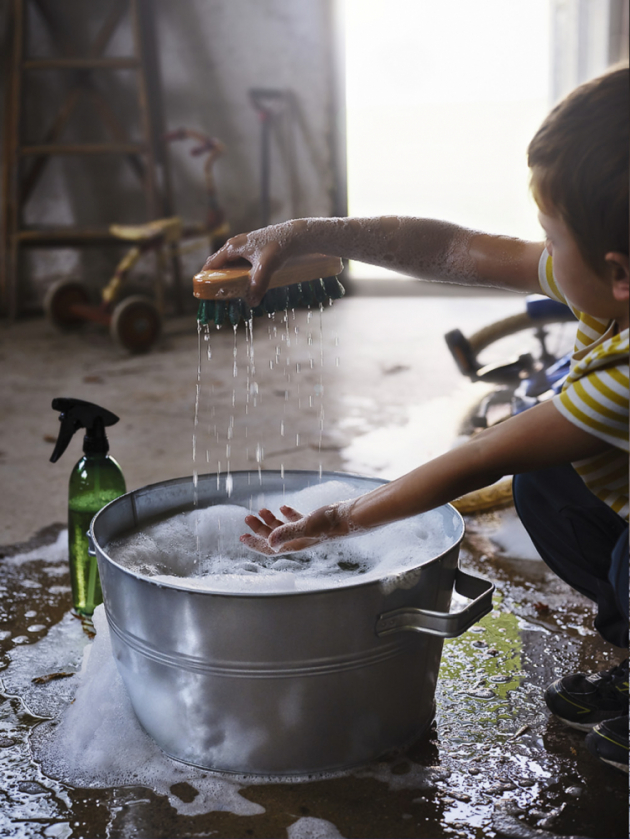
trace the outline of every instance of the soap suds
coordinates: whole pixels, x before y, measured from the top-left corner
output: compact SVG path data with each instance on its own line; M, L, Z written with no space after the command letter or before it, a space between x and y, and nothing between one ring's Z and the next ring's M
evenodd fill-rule
M238 792L244 783L186 765L168 758L142 729L134 713L113 658L108 626L103 606L98 606L94 615L94 623L97 633L94 642L85 648L81 672L71 680L79 683L73 701L66 706L58 724L45 723L37 728L31 738L34 756L48 775L76 787L110 787L138 785L150 788L157 794L167 796L172 806L181 814L191 816L215 810L225 810L241 815L254 815L264 812L264 808L242 797ZM192 802L184 802L171 792L171 786L185 781L199 792Z
M508 509L502 513L499 526L488 534L490 539L498 546L502 554L514 558L526 560L540 560L540 556L535 547L530 537L514 509Z
M21 696L30 713L42 717L42 723L31 734L30 743L33 756L47 776L78 788L112 788L131 785L145 787L167 798L178 813L189 817L213 811L226 811L241 815L257 815L265 812L264 808L240 794L243 787L273 783L306 783L348 773L326 773L292 777L229 775L201 769L168 758L142 729L134 713L112 654L109 628L102 604L94 612L94 623L97 633L93 642L86 642L80 623L69 613L38 643L12 651L10 669L3 674L4 688L7 693ZM50 672L51 667L62 670L75 670L82 657L82 666L74 677L36 686L32 683L33 673ZM184 802L170 788L182 783L189 784L198 793L191 802ZM315 829L321 820L314 819L312 825L296 823L295 831ZM294 837L324 836L320 833L295 832Z
M62 529L58 535L56 541L50 544L40 546L24 553L4 557L2 561L6 564L20 566L30 561L37 560L56 564L68 561L68 534L67 529Z
M287 835L288 839L343 839L342 835L332 823L326 820L312 817L302 817L292 824L287 829Z
M352 539L331 540L299 553L265 555L249 551L238 539L247 529L243 519L251 512L244 506L223 504L173 516L111 541L104 549L116 563L138 574L178 587L237 593L318 590L376 580L387 580L387 587L408 586L407 573L429 561L457 543L463 532L461 520L453 510L443 507L385 527L353 535ZM265 507L274 510L286 505L305 513L329 504L347 505L349 497L357 495L356 488L341 481L329 481L286 496L280 493L253 498L254 509Z

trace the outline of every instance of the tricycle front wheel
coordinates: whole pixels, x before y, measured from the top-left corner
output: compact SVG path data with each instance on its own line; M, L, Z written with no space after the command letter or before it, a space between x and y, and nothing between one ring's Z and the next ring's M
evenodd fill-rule
M161 333L161 316L156 305L149 298L139 295L134 295L124 299L113 309L110 327L110 333L115 343L131 353L140 353L147 352L153 345Z

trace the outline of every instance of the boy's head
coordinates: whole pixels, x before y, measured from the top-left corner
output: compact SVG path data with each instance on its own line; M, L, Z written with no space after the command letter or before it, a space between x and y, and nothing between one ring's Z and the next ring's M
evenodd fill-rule
M570 94L551 111L530 143L528 150L528 163L531 169L533 194L542 212L547 216L559 216L572 234L586 264L600 277L607 273L607 254L616 253L628 255L629 221L628 195L629 101L629 67L621 67L580 86Z

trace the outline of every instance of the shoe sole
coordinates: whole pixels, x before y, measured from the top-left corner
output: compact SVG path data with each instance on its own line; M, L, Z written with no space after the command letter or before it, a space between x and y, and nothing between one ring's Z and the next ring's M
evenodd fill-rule
M586 747L591 754L601 762L627 774L629 773L628 762L627 758L624 762L617 761L609 757L605 757L600 750L600 745L604 745L604 741L608 741L622 750L628 748L608 737L600 731L596 731L586 738Z
M567 719L551 707L550 701L555 704L554 700L559 700L565 704L572 713L575 713L574 708L579 710L576 711L585 715L593 713L593 711L570 699L551 685L547 690L545 697L545 701L552 714L566 725L577 730L584 732L589 732L598 724L626 712L620 709L610 710L609 715L601 718L582 723L572 719Z
M598 755L600 761L609 765L625 773L625 774L629 774L629 769L628 764L623 764L610 760L605 759Z
M584 732L589 732L601 721L597 721L590 723L577 723L573 721L566 719L562 717L557 714L553 714L557 719L569 727Z

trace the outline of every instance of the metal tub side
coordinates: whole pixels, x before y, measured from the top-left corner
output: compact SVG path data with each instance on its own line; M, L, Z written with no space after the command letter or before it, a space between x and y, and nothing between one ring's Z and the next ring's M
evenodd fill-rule
M134 498L125 496L109 505L93 521L93 531L115 659L139 721L163 750L174 758L210 769L241 773L290 775L340 769L367 762L388 751L402 747L421 734L433 718L435 689L444 638L412 628L408 610L448 613L457 567L460 536L448 551L413 570L396 585L383 585L381 580L323 590L243 595L193 590L157 583L118 566L102 548L118 532L117 502L124 522L139 525L156 507L148 503L152 494L162 514L189 504L189 494L174 481ZM395 627L382 620L395 613Z

